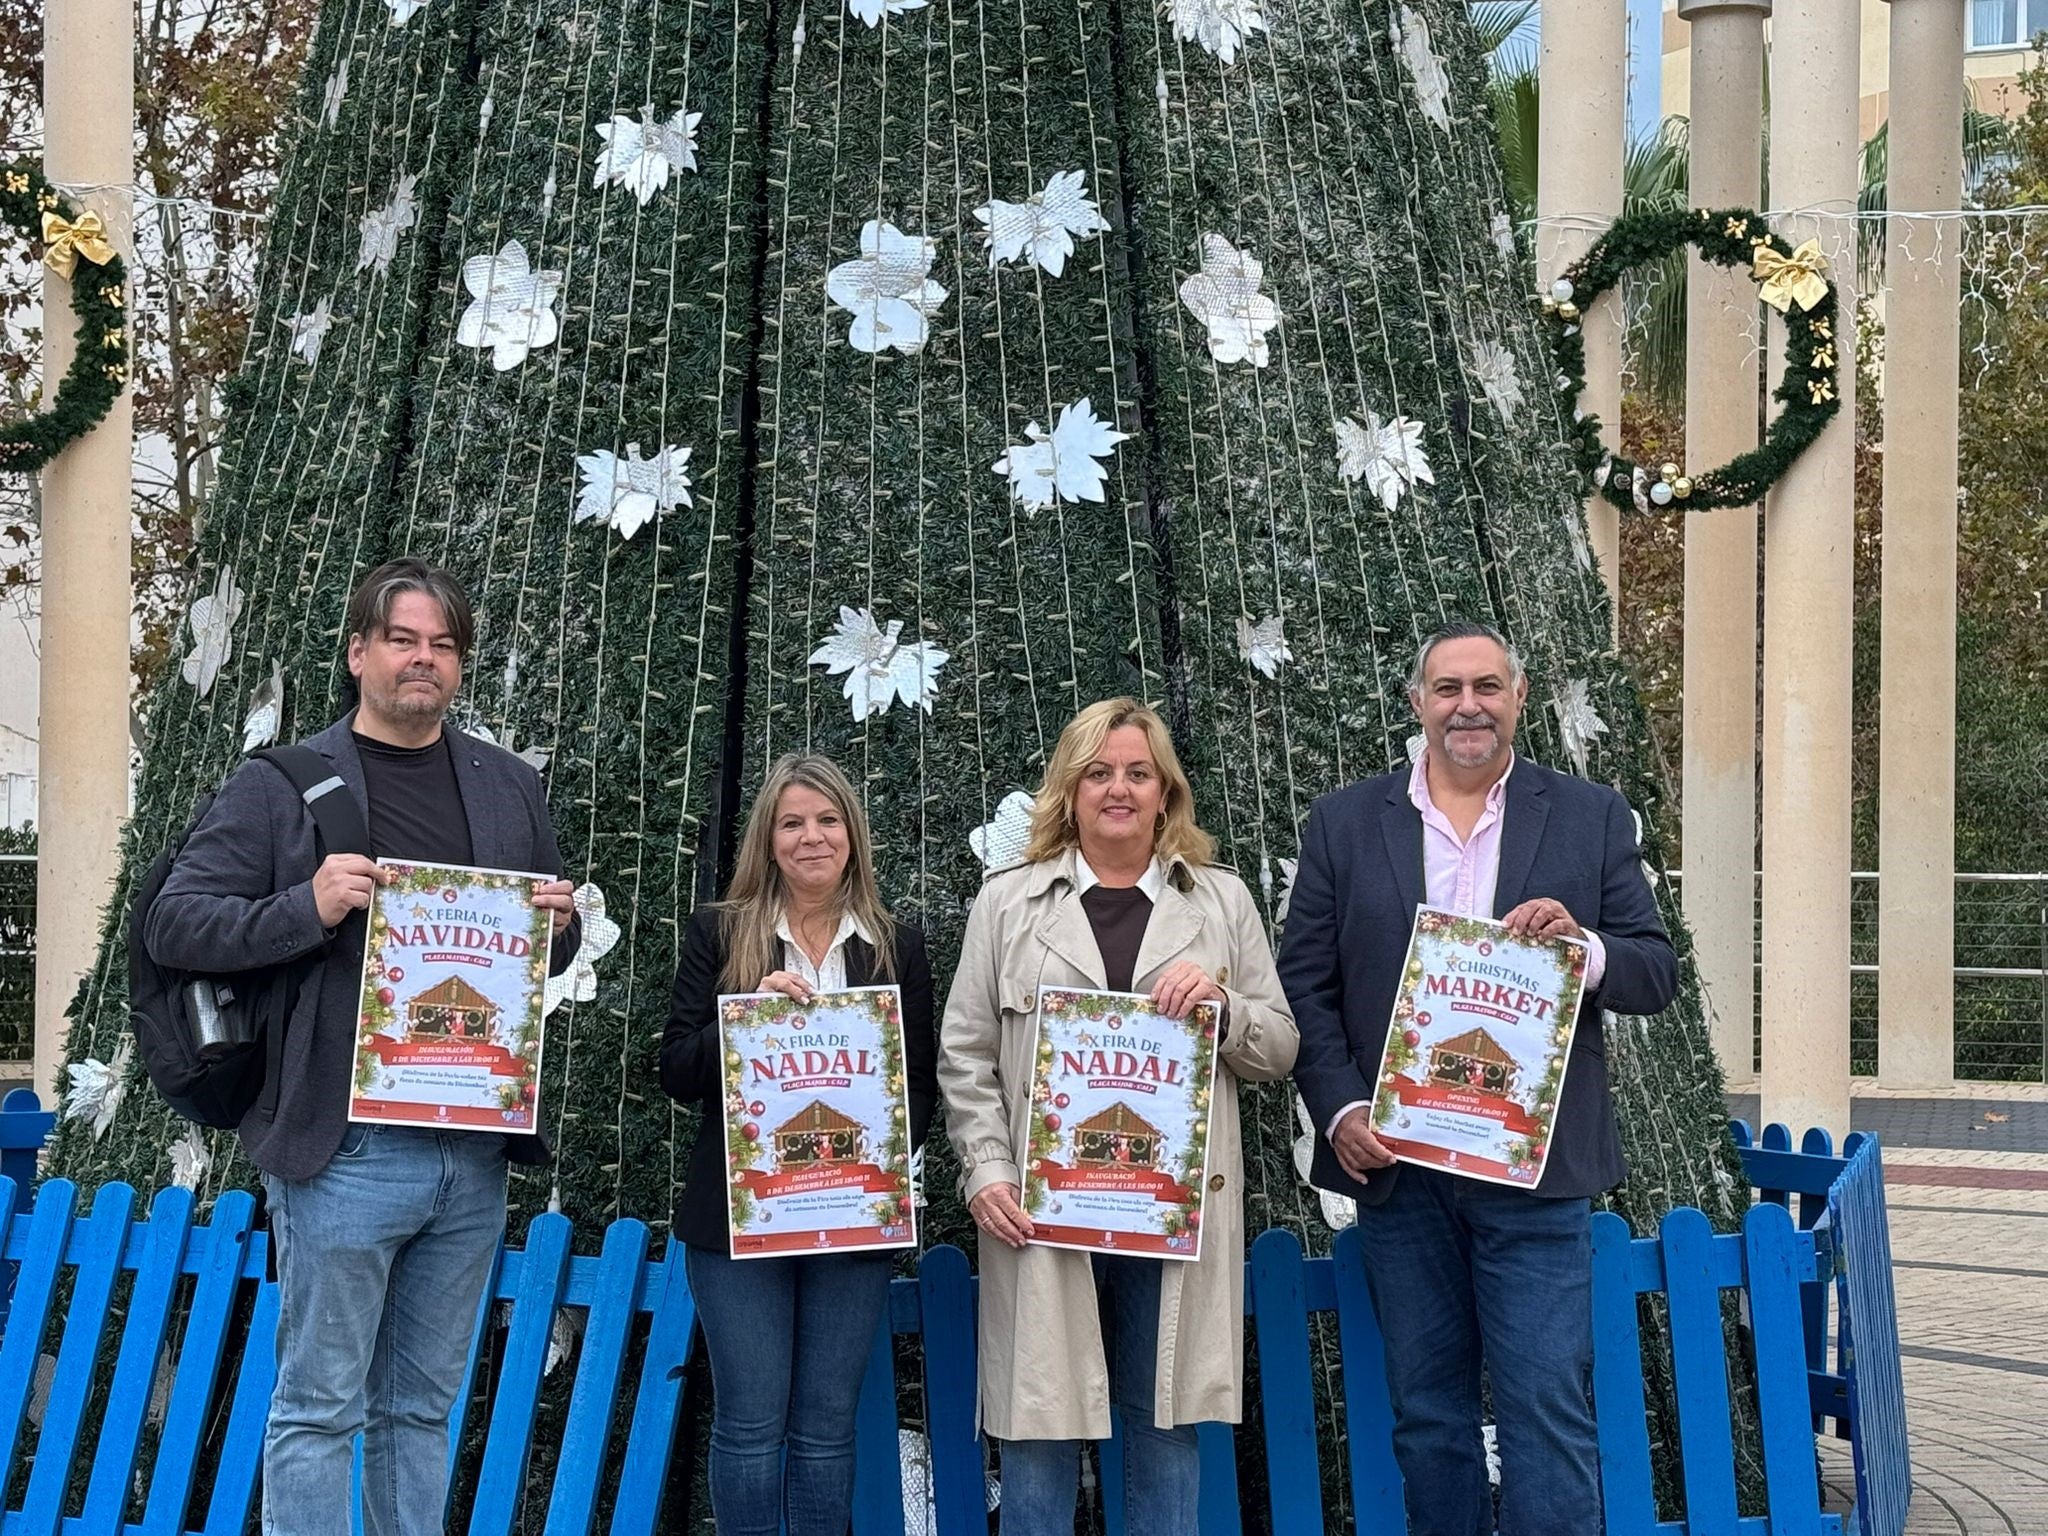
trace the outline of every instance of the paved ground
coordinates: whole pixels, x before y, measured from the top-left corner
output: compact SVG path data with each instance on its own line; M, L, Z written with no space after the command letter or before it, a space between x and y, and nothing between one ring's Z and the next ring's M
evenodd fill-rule
M1852 1120L1883 1141L1915 1486L1908 1536L2048 1536L2048 1271L2048 1103L2037 1090L2014 1097L1858 1098ZM1846 1507L1853 1477L1847 1446L1826 1443L1823 1464L1838 1507Z

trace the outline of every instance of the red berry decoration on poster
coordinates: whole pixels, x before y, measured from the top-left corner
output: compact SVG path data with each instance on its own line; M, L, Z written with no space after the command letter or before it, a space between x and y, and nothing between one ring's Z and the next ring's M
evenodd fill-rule
M744 1123L741 1128L742 1136L751 1143L759 1139L759 1127L757 1123L751 1120Z
M1421 1035L1418 1029L1410 1028L1403 1032L1403 1042L1412 1049L1420 1045Z
M1060 1129L1061 1123L1060 1116L1055 1112L1048 1112L1044 1117L1044 1124L1047 1130L1056 1132Z
M393 988L386 986L378 989L376 995L380 1004L389 1007L395 1002L395 992Z

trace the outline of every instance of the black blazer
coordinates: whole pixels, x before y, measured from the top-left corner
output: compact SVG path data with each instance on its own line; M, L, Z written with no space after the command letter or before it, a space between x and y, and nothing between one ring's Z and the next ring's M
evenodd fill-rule
M684 1185L673 1213L673 1233L689 1244L721 1252L729 1251L719 1049L716 1006L726 954L718 913L702 908L693 915L683 938L669 1017L661 1045L660 1072L663 1089L679 1103L701 1105L704 1109ZM924 936L918 928L899 922L895 926L896 978L876 976L874 950L857 936L849 938L845 952L849 986L881 985L893 980L901 988L905 1062L912 1150L923 1146L937 1099L932 979Z
M1357 1182L1342 1170L1324 1134L1331 1118L1350 1101L1371 1102L1416 908L1424 896L1421 817L1409 797L1410 768L1348 786L1314 802L1305 829L1277 968L1302 1036L1294 1077L1317 1131L1311 1178L1316 1186L1373 1204L1386 1199L1400 1170L1398 1164ZM1584 998L1545 1174L1534 1194L1556 1198L1597 1196L1627 1176L1611 1103L1601 1009L1640 1016L1661 1012L1677 994L1677 961L1644 873L1631 813L1615 789L1561 774L1521 757L1508 779L1494 914L1498 918L1528 898L1552 897L1604 942L1606 961L1601 986Z

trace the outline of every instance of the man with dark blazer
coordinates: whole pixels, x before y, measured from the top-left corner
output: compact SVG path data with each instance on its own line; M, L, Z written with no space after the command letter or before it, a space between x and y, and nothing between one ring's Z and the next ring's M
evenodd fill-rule
M1646 1016L1665 1009L1677 991L1677 961L1643 872L1631 813L1614 789L1552 771L1512 752L1528 682L1515 652L1492 627L1460 621L1424 640L1409 685L1427 745L1413 766L1330 793L1310 808L1278 965L1302 1038L1294 1078L1317 1131L1312 1182L1357 1200L1367 1277L1383 1334L1411 1536L1491 1536L1495 1526L1481 1425L1481 1363L1490 1384L1501 1464L1500 1536L1580 1536L1600 1529L1601 1503L1589 1383L1591 1363L1590 1202L1626 1176L1609 1091L1602 1011ZM1501 920L1516 933L1582 938L1588 946L1586 990L1543 1176L1534 1190L1497 1185L1418 1165L1399 1166L1372 1131L1374 1090L1416 909L1420 904Z
M237 1128L244 1151L264 1174L273 1254L280 1283L279 1363L264 1446L263 1528L267 1536L346 1536L351 1528L352 1437L362 1431L363 1528L387 1536L442 1531L452 1402L466 1363L472 1325L506 1221L506 1160L538 1164L550 1155L542 1137L348 1123L368 907L387 871L358 852L319 853L313 818L278 768L251 761L232 774L183 848L151 909L145 939L160 964L209 973L254 969L326 950L285 1028L281 1066ZM538 773L513 755L444 725L476 628L468 599L449 572L403 558L373 570L347 607L347 662L360 690L359 708L305 743L326 758L362 810L377 857L558 875L562 865ZM553 879L540 885L534 903L552 912L552 969L566 969L580 940L568 880Z

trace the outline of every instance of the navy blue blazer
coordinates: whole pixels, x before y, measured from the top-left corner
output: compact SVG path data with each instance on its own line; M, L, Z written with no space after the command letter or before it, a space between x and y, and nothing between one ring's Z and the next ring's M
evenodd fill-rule
M1302 1036L1294 1077L1317 1130L1311 1177L1318 1187L1376 1204L1390 1194L1399 1164L1357 1182L1343 1170L1324 1135L1331 1119L1347 1102L1371 1101L1416 909L1424 896L1421 816L1409 797L1410 767L1324 795L1312 805L1304 834L1277 968ZM1646 1016L1664 1010L1677 994L1677 960L1640 864L1640 848L1627 803L1613 788L1561 774L1520 757L1508 779L1494 917L1533 897L1554 898L1604 942L1606 961L1601 985L1583 1004L1544 1176L1535 1194L1556 1198L1596 1196L1622 1181L1627 1172L1611 1104L1601 1010Z

